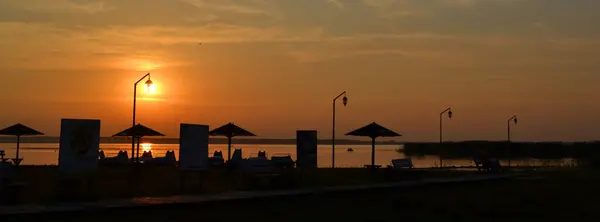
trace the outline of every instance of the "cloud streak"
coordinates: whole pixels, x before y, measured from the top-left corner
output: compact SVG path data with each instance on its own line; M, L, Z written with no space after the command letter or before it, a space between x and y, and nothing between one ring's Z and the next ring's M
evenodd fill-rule
M290 128L289 115L306 126L327 129L327 124L320 124L328 112L327 95L336 93L331 85L343 85L345 90L353 92L354 108L347 110L347 128L373 117L374 110L380 120L412 130L411 139L428 139L430 132L413 138L414 132L429 132L437 120L427 114L448 102L461 106L461 115L476 119L471 122L466 121L455 131L486 138L503 134L502 124L488 133L468 131L486 124L494 126L508 113L516 112L531 116L546 111L539 101L552 101L556 118L578 120L594 128L600 121L595 115L600 106L591 105L599 96L597 88L600 54L600 31L594 21L600 20L600 1L593 0L348 0L28 0L0 0L0 70L0 82L8 83L0 91L3 95L19 91L18 99L25 101L37 98L36 102L5 106L11 118L26 118L22 110L35 110L26 115L43 115L38 121L55 130L54 120L66 114L95 115L108 106L118 113L130 113L121 98L130 98L131 81L137 80L138 74L151 71L167 88L162 96L169 101L177 97L179 107L152 105L168 101L145 101L149 108L144 111L151 121L158 112L173 122L191 120L201 122L238 120L260 126L274 107L287 107L263 134L289 136ZM242 115L234 109L224 109L213 104L266 104ZM67 108L52 103L52 97L67 101L99 101L94 107L72 104ZM583 107L592 114L572 116L573 107ZM177 125L155 122L160 127L173 128L169 134L176 135ZM543 128L530 118L530 131L539 132ZM0 98L0 103L15 104L13 98ZM122 120L106 115L108 125ZM581 136L581 130L573 130L572 135ZM202 107L200 115L191 105Z
M260 1L247 1L253 3L249 5L229 0L180 0L198 8L203 9L222 11L242 14L257 15L269 14L268 11L262 8L255 5L253 4L259 3L265 3Z
M339 0L327 0L327 3L341 9L345 8L345 5Z
M0 2L0 8L23 10L40 13L49 13L56 14L60 13L75 14L91 14L100 13L109 9L105 5L103 1L84 1L62 0L53 0L50 4L48 1L40 0L30 0L26 1L10 0Z

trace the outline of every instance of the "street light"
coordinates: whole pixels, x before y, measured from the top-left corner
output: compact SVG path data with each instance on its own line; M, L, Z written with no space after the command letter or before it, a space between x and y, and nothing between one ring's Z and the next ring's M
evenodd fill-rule
M515 115L509 119L507 123L508 128L508 149L509 153L508 162L508 167L512 166L511 165L511 145L510 147L511 141L511 122L514 122L514 124L517 124L518 120L516 115Z
M342 96L344 96L342 99L343 105L346 106L348 101L348 99L346 95L346 92L345 91L343 92L333 99L333 118L332 137L332 168L335 168L335 132L336 112L336 100Z
M152 79L151 81L150 73L148 73L145 75L136 82L135 81L134 87L133 106L133 110L132 131L132 148L131 159L133 163L135 161L134 157L135 147L135 134L136 116L136 109L137 89L137 84L143 80L148 76L148 80L144 83L147 85L148 90L150 90L150 88L153 84Z
M443 120L442 122L444 113L448 113L448 118L451 119L453 114L451 107L450 107L440 113L440 123L439 121L440 127L440 136L439 134L440 142L440 148L442 148L443 140L443 124L442 126ZM443 159L442 154L440 151L439 158L440 164L440 168L444 167L443 166Z

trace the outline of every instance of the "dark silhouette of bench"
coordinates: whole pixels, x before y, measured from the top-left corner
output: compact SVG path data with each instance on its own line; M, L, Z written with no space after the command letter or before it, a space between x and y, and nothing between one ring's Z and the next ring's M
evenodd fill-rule
M501 165L498 159L490 159L486 160L478 158L473 158L473 160L478 171L492 171L496 172L501 170Z
M409 158L406 158L402 159L395 159L391 161L392 163L392 168L397 169L412 169L414 166L411 159Z

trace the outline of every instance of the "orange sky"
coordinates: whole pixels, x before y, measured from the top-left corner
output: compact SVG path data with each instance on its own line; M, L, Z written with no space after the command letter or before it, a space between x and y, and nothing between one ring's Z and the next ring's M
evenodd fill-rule
M292 1L264 0L149 0L29 1L10 0L0 2L0 86L0 127L20 122L52 135L59 135L61 118L97 118L102 120L102 135L109 136L131 125L132 83L149 71L158 91L149 101L141 90L138 102L137 121L177 138L180 122L206 124L215 127L231 121L263 137L276 138L293 138L297 129L318 129L321 138L331 137L331 100L342 91L348 91L349 106L338 106L338 137L350 130L375 121L404 135L403 141L436 141L438 137L439 112L452 105L455 115L452 120L445 119L445 138L449 140L506 139L506 121L514 114L519 116L520 123L513 128L515 140L596 140L600 134L600 107L598 103L600 75L600 29L594 24L600 17L593 9L600 8L600 2L593 0L564 1L560 0L364 0L348 1L314 0Z

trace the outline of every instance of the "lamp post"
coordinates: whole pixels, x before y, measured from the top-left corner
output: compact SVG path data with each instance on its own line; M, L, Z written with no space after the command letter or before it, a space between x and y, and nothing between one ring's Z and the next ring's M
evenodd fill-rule
M149 89L153 83L150 77L150 73L147 73L134 84L134 88L133 105L133 109L132 128L132 148L131 159L133 163L135 160L134 156L135 148L135 141L136 135L134 131L135 131L136 119L136 109L137 89L137 84L143 80L148 76L148 80L144 83L148 86Z
M443 142L443 124L442 126L443 120L443 115L446 113L448 113L448 118L451 119L453 114L451 107L446 109L440 113L440 123L439 121L440 127L440 136L439 134L440 142L440 148L442 148ZM444 167L443 166L443 159L442 154L440 151L439 158L440 164L440 168Z
M514 122L514 124L517 124L518 120L516 114L509 119L507 123L508 137L508 150L509 154L508 159L508 167L512 166L511 165L511 145L511 122Z
M333 99L333 118L332 137L332 168L335 168L335 132L336 112L336 100L342 96L344 96L342 99L344 107L345 105L346 107L348 100L346 93L345 91L343 92Z

